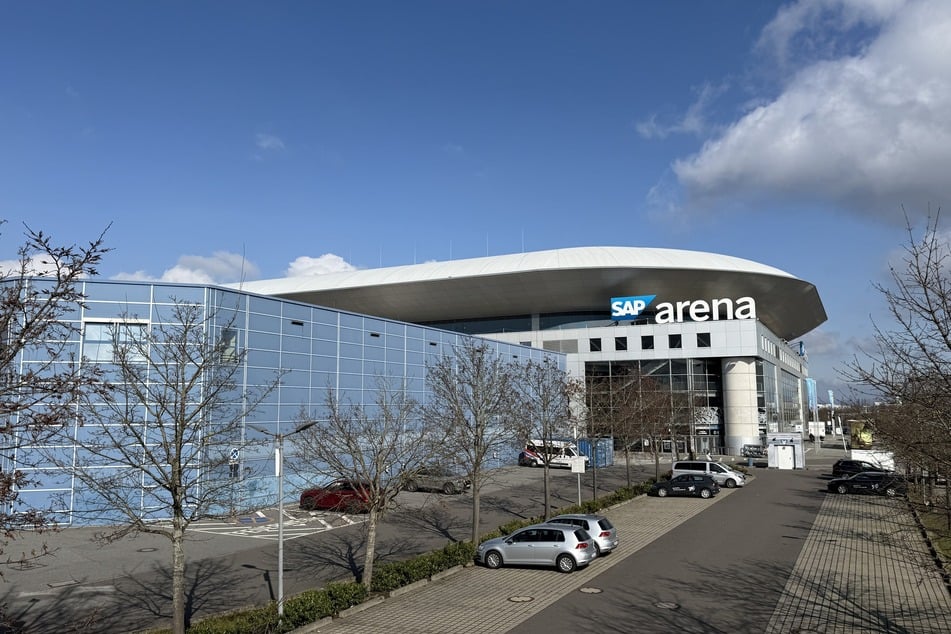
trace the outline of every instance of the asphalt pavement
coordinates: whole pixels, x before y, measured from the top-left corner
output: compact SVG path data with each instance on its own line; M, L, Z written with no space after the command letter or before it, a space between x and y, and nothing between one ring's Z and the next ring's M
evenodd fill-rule
M904 499L825 493L832 457L824 449L825 457L807 456L807 470L783 471L760 468L744 489L726 490L712 500L641 497L604 512L618 527L622 545L613 553L570 575L543 569L471 567L345 617L299 629L298 634L309 632L359 634L394 632L426 634L457 633L490 634L508 632L548 634L560 631L742 633L834 633L891 632L932 634L951 631L951 594Z
M301 630L327 632L520 632L549 634L553 631L680 632L951 632L951 596L903 499L825 494L830 463L842 452L823 448L819 455L807 453L807 470L783 471L758 467L746 488L725 491L712 500L640 498L605 512L619 528L622 541L617 551L570 575L539 569L470 567L350 615ZM1 602L32 632L117 632L148 628L168 618L168 542L148 535L99 547L90 538L97 529L68 529L51 536L24 535L7 546ZM229 522L207 522L190 533L190 611L198 616L273 599L275 534L274 514L267 510ZM286 518L286 594L321 585L315 573L347 577L359 558L359 518L301 515L291 510ZM440 497L406 493L403 510L382 529L384 557L402 556L451 539L466 538L468 496ZM513 468L486 490L483 509L487 531L505 518L538 515L541 470ZM553 477L553 506L564 506L577 496L573 474L558 472ZM601 471L601 490L611 490L624 482L623 466ZM45 540L54 550L53 556L34 559L31 554ZM590 473L583 479L583 497L591 497L593 483ZM424 523L428 538L408 540L406 534L418 536ZM641 464L639 477L654 467Z

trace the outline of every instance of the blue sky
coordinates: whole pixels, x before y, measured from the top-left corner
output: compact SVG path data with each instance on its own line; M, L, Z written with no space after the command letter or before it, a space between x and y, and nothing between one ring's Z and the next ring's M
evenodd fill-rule
M946 0L630 1L176 2L90 2L6 3L0 19L0 218L7 221L0 239L0 259L13 259L25 224L51 234L58 243L87 242L109 226L103 277L218 283L576 246L607 245L679 248L721 253L769 264L817 285L830 320L804 339L820 392L842 390L835 369L869 342L870 316L882 315L881 297L874 289L905 240L903 206L914 221L946 204L951 188L951 3Z

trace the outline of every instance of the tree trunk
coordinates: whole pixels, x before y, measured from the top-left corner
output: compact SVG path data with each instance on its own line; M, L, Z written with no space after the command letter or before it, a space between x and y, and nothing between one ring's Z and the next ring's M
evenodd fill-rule
M624 451L625 456L626 472L626 480L628 489L632 488L632 477L630 461L630 450L627 444Z
M362 578L362 583L366 588L369 593L371 586L374 561L378 517L377 510L372 506L369 512L367 524L367 532L365 556Z
M473 545L478 547L480 534L479 524L480 520L481 484L481 480L479 470L475 469L472 475L472 492L473 496L472 503L472 531L471 536Z
M551 506L550 499L550 467L547 461L543 463L544 473L543 472L544 507L544 512L543 519L548 520L550 516L550 510Z
M185 634L185 563L184 540L184 528L181 518L175 516L173 520L172 539L172 600L173 606L172 613L172 634Z

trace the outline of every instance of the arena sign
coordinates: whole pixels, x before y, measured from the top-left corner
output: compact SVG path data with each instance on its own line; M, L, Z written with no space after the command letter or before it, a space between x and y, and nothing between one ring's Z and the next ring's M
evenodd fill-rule
M751 297L742 297L737 299L685 300L674 302L663 302L656 305L655 311L655 320L657 324L675 323L689 321L727 320L738 319L756 319L756 309L755 300ZM656 295L640 296L618 297L611 298L611 318L615 321L635 320L655 299Z

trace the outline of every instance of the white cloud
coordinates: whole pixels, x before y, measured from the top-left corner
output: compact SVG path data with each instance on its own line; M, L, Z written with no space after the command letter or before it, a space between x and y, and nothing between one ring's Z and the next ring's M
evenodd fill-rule
M282 139L274 135L263 133L258 133L256 136L256 147L265 151L279 151L285 149L285 145Z
M724 202L735 204L779 199L802 202L827 201L858 213L901 221L901 204L911 213L951 198L951 180L946 177L951 157L951 11L949 0L801 0L780 10L760 38L760 50L772 50L780 67L789 67L793 54L808 61L790 76L779 95L747 112L717 136L708 140L696 155L676 161L672 167L690 207L701 208Z
M42 257L33 257L28 262L26 268L27 274L33 276L50 276L54 275L55 271L53 266L49 264L44 264ZM5 276L19 276L21 269L21 260L0 260L0 275Z
M305 256L301 256L291 262L286 272L287 277L320 275L325 274L357 270L357 268L347 262L339 256L328 253L316 258Z
M712 102L726 90L727 84L717 86L707 83L700 87L697 98L678 121L669 124L661 123L655 114L645 121L638 122L635 126L636 131L644 138L653 139L662 139L674 134L694 134L699 135L711 133L711 125L707 119L706 112Z
M210 257L190 255L181 256L175 266L167 270L159 277L154 277L143 271L118 274L112 279L134 281L156 281L182 283L207 284L232 283L259 277L259 269L241 255L222 251L216 252Z

